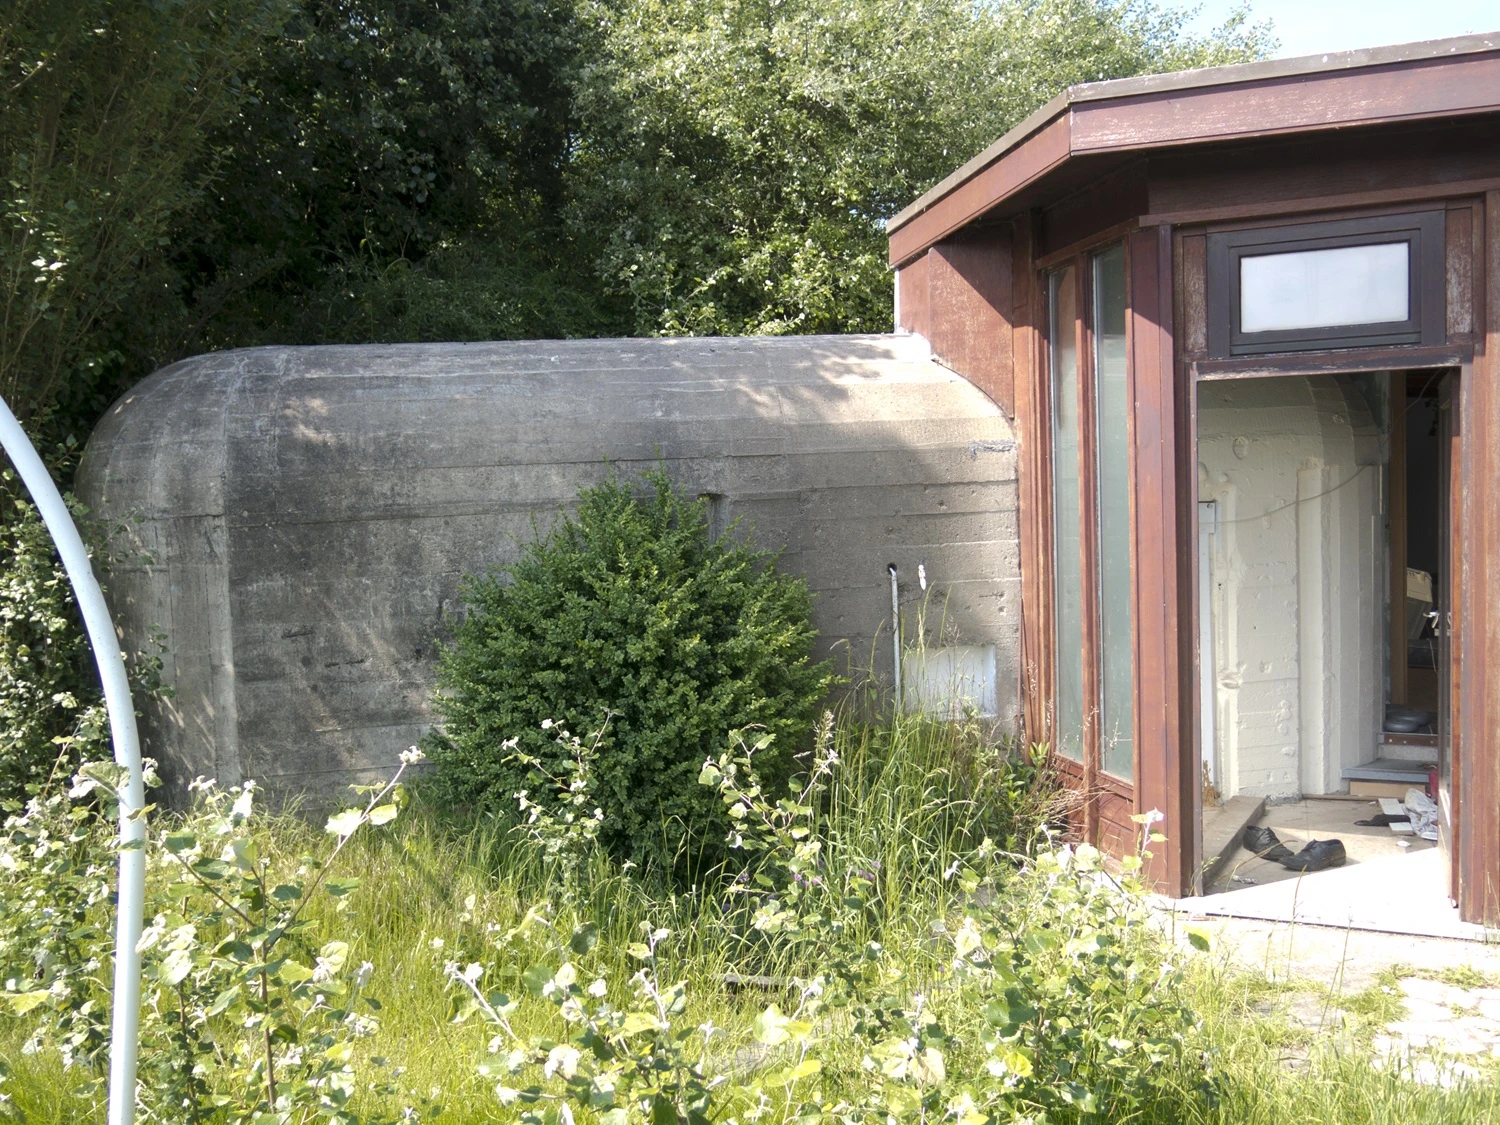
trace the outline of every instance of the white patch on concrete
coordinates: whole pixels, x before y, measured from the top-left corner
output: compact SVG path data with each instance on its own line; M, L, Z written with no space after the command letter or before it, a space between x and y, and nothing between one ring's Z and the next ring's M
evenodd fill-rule
M997 715L996 671L996 649L994 645L957 645L948 647L911 649L902 659L908 678L903 692L907 708L945 719L956 719L971 715L991 719Z

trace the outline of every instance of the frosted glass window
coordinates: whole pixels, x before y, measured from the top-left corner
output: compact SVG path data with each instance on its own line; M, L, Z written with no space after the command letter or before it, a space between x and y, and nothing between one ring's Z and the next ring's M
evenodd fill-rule
M1081 552L1079 380L1076 323L1078 314L1075 270L1072 266L1051 275L1049 287L1049 323L1053 465L1055 653L1056 710L1053 735L1056 752L1075 761L1082 761L1083 693L1082 639L1083 599Z
M1240 330L1245 333L1296 330L1339 326L1406 322L1410 316L1410 280L1409 242L1396 242L1241 257L1240 262Z
M1099 598L1101 682L1100 719L1100 765L1104 771L1127 781L1133 778L1133 664L1131 557L1130 398L1127 374L1125 264L1124 247L1115 247L1093 258L1093 292L1096 390Z

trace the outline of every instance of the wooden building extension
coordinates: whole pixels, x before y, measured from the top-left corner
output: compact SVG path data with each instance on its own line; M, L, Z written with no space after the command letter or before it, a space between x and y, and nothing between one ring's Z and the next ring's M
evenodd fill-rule
M1135 814L1158 809L1168 841L1153 859L1158 886L1172 895L1194 894L1200 868L1206 709L1200 651L1200 494L1199 403L1259 379L1299 377L1315 396L1338 384L1349 403L1368 390L1379 461L1358 484L1381 517L1381 651L1331 650L1303 604L1286 610L1304 624L1302 662L1377 660L1387 708L1406 699L1406 580L1403 420L1418 395L1431 406L1441 488L1420 513L1438 521L1429 643L1438 687L1432 727L1443 846L1451 856L1451 893L1465 919L1500 925L1500 34L1081 85L1064 92L889 222L890 260L896 271L898 329L926 337L937 358L985 390L1014 421L1020 444L1024 717L1029 738L1052 745L1069 782L1085 792L1079 832L1110 850L1131 846ZM1240 512L1243 536L1273 524L1270 509ZM1329 722L1365 721L1328 703ZM1300 494L1322 499L1343 483ZM1303 733L1316 727L1304 698Z

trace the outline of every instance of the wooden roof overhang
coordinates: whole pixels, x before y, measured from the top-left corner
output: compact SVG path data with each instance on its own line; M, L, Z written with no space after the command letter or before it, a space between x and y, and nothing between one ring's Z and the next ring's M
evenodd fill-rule
M1072 86L907 207L887 223L890 263L897 268L976 220L1003 218L1053 203L1148 156L1200 145L1230 146L1337 131L1347 132L1500 113L1500 36L1499 32L1430 42L1108 81Z

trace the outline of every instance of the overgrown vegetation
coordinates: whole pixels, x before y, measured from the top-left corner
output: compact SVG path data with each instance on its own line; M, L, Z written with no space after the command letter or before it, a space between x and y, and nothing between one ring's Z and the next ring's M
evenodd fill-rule
M94 662L80 625L70 584L38 513L26 498L11 469L0 470L0 546L0 804L25 801L28 786L42 785L59 765L64 778L85 758L101 756L108 743L107 719Z
M211 348L267 343L879 330L889 326L891 294L883 256L883 221L1068 83L1256 57L1271 44L1266 30L1235 17L1206 39L1186 35L1184 13L1149 0L838 0L161 0L12 0L0 15L0 392L35 429L82 438L111 398L156 366Z
M721 856L724 819L718 802L695 782L700 765L735 729L755 725L775 739L765 761L767 776L784 782L792 753L804 742L833 679L827 664L812 662L811 598L804 581L776 571L772 557L743 545L730 533L711 534L704 502L686 497L660 468L646 473L644 494L617 477L580 492L575 516L562 516L549 533L526 546L519 562L505 571L471 579L464 586L468 609L441 661L436 706L445 722L428 746L446 794L510 812L521 789L543 804L551 802L537 778L554 775L570 762L545 727L596 731L595 797L605 816L599 840L617 858L693 877Z
M1185 15L1147 0L750 0L28 0L0 4L0 393L42 447L82 442L109 402L153 369L203 350L268 343L458 340L621 335L862 331L889 327L891 288L884 263L883 224L900 207L1070 82L1254 57L1269 47L1268 32L1237 16L1204 40L1184 34ZM31 525L12 521L14 489L0 489L0 585L6 593L4 733L26 779L52 768L51 738L94 739L100 696L77 667L83 651L68 596ZM65 721L36 709L54 696ZM73 459L60 463L59 484L70 484Z
M1446 1091L1417 1085L1339 1042L1294 1037L1263 1004L1267 987L1201 954L1190 960L1147 912L1129 872L1107 874L1091 849L1058 847L1039 826L1060 814L1041 776L969 728L905 717L895 729L841 724L823 736L792 790L761 792L750 772L759 738L737 741L703 765L703 787L742 812L733 818L753 876L676 893L623 870L592 839L590 738L557 735L567 797L513 830L494 818L456 819L386 794L319 825L257 811L247 793L209 794L199 813L152 829L147 1069L182 1102L145 1089L150 1119L250 1121L267 1100L266 1031L286 1120L382 1121L410 1112L454 1121L746 1122L1144 1122L1241 1125L1489 1122L1500 1109L1493 1083ZM58 795L8 824L0 850L0 1053L5 1111L36 1124L104 1120L93 1067L108 1016L110 827L71 815ZM1025 820L1038 830L1035 855L1006 854L992 833ZM6 909L29 895L64 908L60 916ZM970 794L954 815L935 815L937 793ZM78 789L113 779L107 766L82 776ZM44 957L23 924L54 936ZM63 1066L69 1037L89 1047ZM1283 1065L1294 1040L1301 1067Z
M216 138L246 102L240 75L275 38L285 6L276 0L172 0L160 3L120 3L113 0L15 0L0 11L0 394L35 432L85 437L94 420L123 387L172 355L171 345L181 328L185 276L179 259L204 208L214 206L224 148Z

